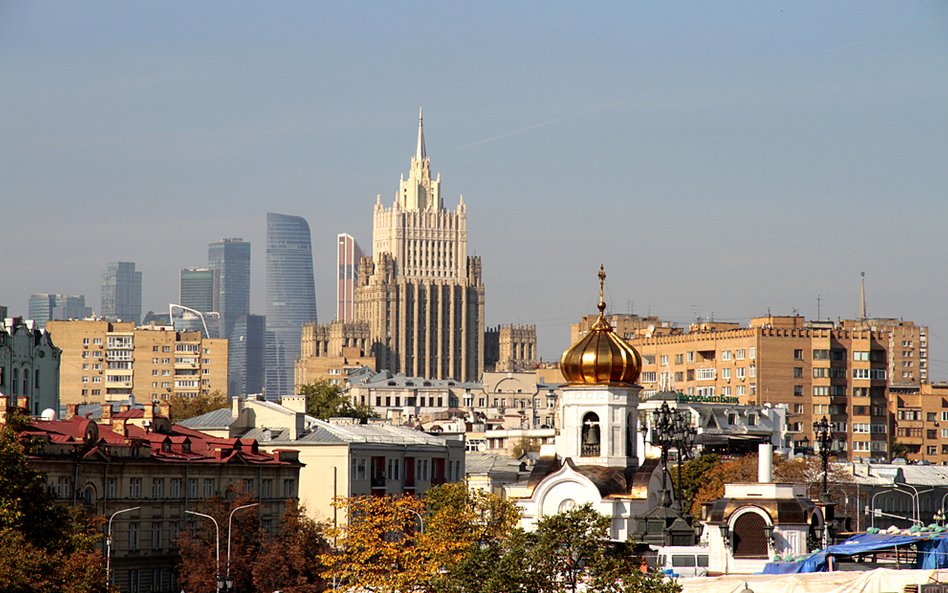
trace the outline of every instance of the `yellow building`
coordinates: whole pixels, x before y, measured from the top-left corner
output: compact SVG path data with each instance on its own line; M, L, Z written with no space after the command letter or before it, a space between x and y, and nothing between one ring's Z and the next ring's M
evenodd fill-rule
M218 391L227 392L227 339L205 339L200 332L179 332L165 326L142 326L137 328L130 322L110 322L103 320L73 320L69 321L52 321L47 324L47 331L62 350L62 362L60 372L60 399L62 405L121 401L133 396L142 401L166 400L173 394L194 396Z
M835 438L843 442L842 458L888 458L895 407L890 401L889 387L918 388L900 373L904 361L912 361L915 369L927 368L927 329L907 322L883 324L876 320L834 322L809 322L801 316L767 316L752 319L746 328L734 323L694 323L687 332L676 331L660 323L636 324L628 341L643 355L641 383L645 397L663 389L675 390L697 401L750 404L787 404L790 439L815 441L812 424L825 416L833 425Z

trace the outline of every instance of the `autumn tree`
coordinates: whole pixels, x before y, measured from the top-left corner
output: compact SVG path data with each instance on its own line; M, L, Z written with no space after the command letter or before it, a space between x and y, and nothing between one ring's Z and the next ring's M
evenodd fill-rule
M344 393L342 387L327 380L322 379L313 383L301 386L300 394L305 396L307 413L319 419L326 420L332 417L349 417L364 420L377 416L371 408L363 404L353 404Z
M320 561L321 556L330 551L325 535L326 526L308 517L303 509L294 503L289 503L276 534L271 537L265 537L260 551L254 560L252 570L254 587L260 591L274 591L279 590L285 593L318 593L327 589L327 584L322 575L323 566Z
M220 544L221 554L219 567L216 560L217 532L213 523L209 519L187 514L188 524L180 533L176 541L179 551L179 580L182 587L190 593L215 593L217 577L223 578L227 572L227 559L226 554L228 531L228 519L232 510L240 506L253 503L253 498L231 485L225 497L217 496L202 502L195 510L214 517L220 527ZM235 512L233 517L230 539L231 554L230 561L230 573L234 590L243 591L253 590L253 561L261 549L261 528L256 506Z
M99 549L98 520L85 516L80 509L62 507L58 504L46 488L45 478L29 466L29 455L37 445L25 439L21 433L30 419L20 410L8 410L5 423L0 429L0 511L0 590L13 593L24 592L53 593L67 592L90 593L105 593L105 562Z
M515 458L519 458L528 453L532 452L536 452L540 450L540 440L535 438L531 438L524 436L519 439L514 445L512 451L512 456Z
M700 511L700 504L696 512L694 503L699 491L704 483L706 474L721 463L720 457L716 454L708 453L682 463L681 481L679 485L677 472L670 472L674 483L676 492L680 492L684 509L690 509L692 516L700 516L695 513Z
M191 396L179 394L173 394L169 399L172 421L178 422L213 411L230 406L230 401L226 394L218 390L214 390L211 394Z
M334 504L346 513L347 523L329 530L329 536L337 540L337 550L320 556L324 566L323 577L341 584L350 589L370 590L379 593L396 593L416 591L425 586L433 575L419 545L422 521L426 509L423 500L410 496L355 496L347 498L337 498Z

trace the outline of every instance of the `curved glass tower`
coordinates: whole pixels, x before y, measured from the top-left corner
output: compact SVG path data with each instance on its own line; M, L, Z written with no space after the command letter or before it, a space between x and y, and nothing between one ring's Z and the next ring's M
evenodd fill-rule
M266 287L266 395L269 400L292 394L294 387L294 368L301 351L301 331L303 323L315 323L317 319L316 299L310 231L307 221L300 217L267 212Z

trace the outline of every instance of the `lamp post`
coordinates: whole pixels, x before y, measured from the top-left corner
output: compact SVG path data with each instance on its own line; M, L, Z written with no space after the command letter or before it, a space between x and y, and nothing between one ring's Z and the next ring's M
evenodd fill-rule
M221 591L223 587L220 576L220 530L218 522L215 518L210 515L193 511L185 510L185 513L202 517L210 520L214 523L216 531L216 553L215 557L216 565L215 584L216 582L217 591Z
M239 506L231 510L228 519L227 544L226 574L225 579L226 591L232 588L233 584L230 573L231 559L231 536L232 520L235 513L240 510L258 506L259 503L252 503Z
M820 448L819 452L822 462L823 479L822 498L824 502L829 501L828 488L828 462L832 452L831 448L834 441L831 430L832 426L825 416L820 421L814 422L813 426L815 437L815 441L819 444Z
M111 581L111 559L112 537L112 522L115 517L120 514L138 510L142 507L137 506L136 507L128 508L117 511L112 514L109 519L108 524L106 543L107 549L106 582L106 587L108 587Z
M661 457L663 476L663 492L667 493L665 486L665 478L668 473L668 453L671 448L676 448L678 452L678 486L677 497L680 505L682 504L681 489L681 467L684 456L689 458L696 435L696 430L688 421L683 413L679 410L670 408L667 402L662 402L661 406L652 412L652 420L650 436L646 442L661 449ZM663 502L668 506L671 502L666 502L663 495ZM643 421L643 427L647 426Z
M939 527L943 527L946 519L946 516L943 510L939 508L934 514L933 519Z

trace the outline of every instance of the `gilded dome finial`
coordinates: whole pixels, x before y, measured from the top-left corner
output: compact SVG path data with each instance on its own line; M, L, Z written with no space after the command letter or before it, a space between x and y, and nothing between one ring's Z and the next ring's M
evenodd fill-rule
M565 351L561 359L561 371L568 384L573 385L634 384L639 376L642 362L639 353L621 337L615 334L612 327L605 317L604 285L606 274L602 264L598 274L600 283L599 300L598 306L599 312L598 318L584 337Z
M598 308L600 312L600 315L604 314L605 309L606 305L604 301L604 284L606 276L604 269L604 265L600 264L600 270L598 274L600 284L599 299Z

